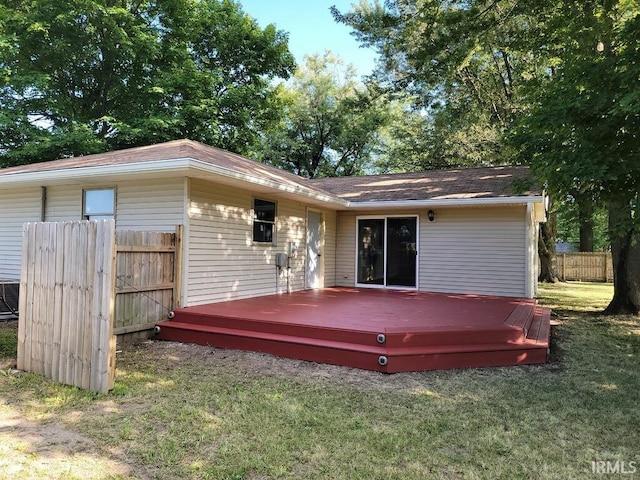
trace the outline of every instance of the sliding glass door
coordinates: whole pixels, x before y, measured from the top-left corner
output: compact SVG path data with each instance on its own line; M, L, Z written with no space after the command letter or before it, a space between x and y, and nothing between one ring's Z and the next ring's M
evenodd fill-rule
M359 219L358 224L358 283L369 285L385 285L384 269L385 265L384 258L385 219Z
M358 218L357 223L357 284L364 286L399 287L415 288L417 284L417 217L390 217L380 218Z

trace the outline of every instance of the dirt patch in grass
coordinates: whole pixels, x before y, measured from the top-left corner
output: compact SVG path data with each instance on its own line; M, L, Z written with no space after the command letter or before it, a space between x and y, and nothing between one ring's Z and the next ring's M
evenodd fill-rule
M246 351L230 350L186 344L150 340L138 343L134 348L137 361L154 361L159 364L157 373L172 371L177 367L198 371L235 371L239 376L257 379L275 379L315 386L319 388L343 387L352 388L374 395L389 392L412 395L416 392L437 384L439 389L447 379L468 375L476 378L485 376L500 377L518 376L531 372L552 371L558 367L549 363L544 365L528 365L517 367L496 367L480 369L447 370L390 374L345 367L277 357L272 355ZM123 357L133 352L122 352Z
M92 479L115 478L129 474L131 470L125 463L109 458L112 454L100 455L95 441L56 422L39 422L26 419L20 411L10 406L11 400L0 396L0 479L38 479L42 478L57 479Z
M3 390L0 394L0 479L99 479L127 477L131 470L124 460L115 458L112 452L100 453L99 445L91 438L84 435L73 429L66 428L64 423L44 415L40 418L28 419L22 409L29 400L18 395L6 395ZM15 356L18 320L2 320L0 324L0 374L7 380L29 376L14 369L17 361Z

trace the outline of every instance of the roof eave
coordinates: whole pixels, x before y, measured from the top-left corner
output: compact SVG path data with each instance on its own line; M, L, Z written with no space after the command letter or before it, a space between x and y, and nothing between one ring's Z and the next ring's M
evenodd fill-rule
M190 158L179 158L177 159L152 161L150 162L137 162L124 164L110 165L82 166L52 170L47 170L32 172L26 172L4 175L0 175L0 186L4 185L19 186L39 185L48 181L65 180L73 180L87 178L94 178L106 175L127 175L139 173L147 173L154 171L165 173L186 170L189 166Z
M190 167L206 173L241 181L251 184L276 190L281 193L304 197L319 202L337 207L347 207L349 202L328 193L324 194L305 187L301 185L286 184L273 180L267 179L254 175L250 175L228 168L223 167L198 160L192 160Z
M347 207L349 202L334 196L328 193L324 194L300 185L287 184L253 175L247 174L189 157L173 159L149 161L110 165L86 166L65 169L18 173L0 176L0 186L22 187L43 185L48 182L65 180L70 181L88 178L95 179L106 175L114 176L155 173L160 174L174 173L188 176L195 171L211 175L230 179L275 190L282 193L305 198L331 206L341 208Z
M460 207L500 205L520 205L544 203L544 195L533 195L531 196L517 196L495 197L469 198L443 199L415 200L385 201L349 202L349 209L362 210L368 210L386 208L417 208L440 207Z
M0 185L15 187L26 186L39 186L51 181L74 180L89 178L93 179L108 175L114 176L149 173L163 174L174 173L190 177L194 170L206 174L230 179L251 185L272 189L281 193L309 199L338 209L361 210L409 208L478 206L516 204L533 204L544 203L544 195L494 197L416 200L383 201L369 201L365 202L351 201L333 195L328 192L322 193L299 184L285 183L248 174L189 157L181 158L95 166L83 166L72 168L0 175Z

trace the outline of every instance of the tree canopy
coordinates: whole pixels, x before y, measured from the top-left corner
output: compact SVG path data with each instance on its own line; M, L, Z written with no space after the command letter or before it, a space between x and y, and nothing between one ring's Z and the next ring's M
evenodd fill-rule
M334 8L333 12L336 19L354 28L355 34L363 44L377 49L380 55L379 67L374 75L376 81L389 90L401 91L412 96L417 108L423 109L430 120L424 133L431 145L430 160L439 165L503 164L512 161L512 151L500 138L519 108L518 90L523 78L536 74L538 68L535 62L527 61L520 55L523 33L527 25L527 17L519 10L517 0L506 0L499 2L477 1L435 1L417 2L409 0L379 1L363 1L351 12L340 12Z
M185 137L242 153L248 151L257 140L259 133L278 117L271 102L276 90L272 79L289 77L296 65L288 47L286 34L271 25L263 29L232 0L138 0L6 0L0 7L0 164L10 165L148 144Z
M386 102L357 81L353 67L343 65L342 59L328 52L307 57L305 64L300 66L292 79L280 92L279 100L285 111L281 123L265 133L264 147L259 157L266 162L305 177L336 176L361 174L371 165L380 142L380 131L389 121L390 111Z
M528 162L539 176L544 179L553 191L594 199L609 205L609 229L614 267L614 298L606 311L638 314L640 310L640 219L638 214L640 183L640 70L640 4L636 2L606 0L599 2L565 1L539 9L545 20L545 36L531 36L532 48L546 48L554 62L541 82L525 92L527 106L514 124L507 140L518 146L519 157Z

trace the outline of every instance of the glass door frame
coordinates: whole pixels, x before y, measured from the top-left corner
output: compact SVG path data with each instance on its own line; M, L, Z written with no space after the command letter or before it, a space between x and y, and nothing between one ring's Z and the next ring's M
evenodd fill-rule
M419 290L419 275L420 237L419 233L420 225L420 214L392 214L390 215L359 215L355 217L355 277L354 275L355 286L359 288L369 288L401 290ZM415 286L413 287L409 286L387 285L387 235L388 231L387 218L415 218L416 224L416 253L415 258L416 266L415 273L416 271ZM358 283L359 263L359 232L360 234L359 224L360 220L384 220L383 250L384 256L383 262L384 266L384 273L383 277L384 281L382 285L362 283Z

